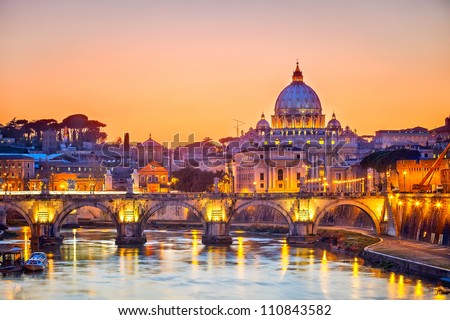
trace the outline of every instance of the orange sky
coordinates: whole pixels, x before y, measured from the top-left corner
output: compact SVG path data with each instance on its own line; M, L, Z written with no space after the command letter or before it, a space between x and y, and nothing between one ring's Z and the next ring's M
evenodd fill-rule
M371 134L380 129L398 129L420 125L431 129L443 125L445 117L450 115L450 2L445 0L361 1L312 1L290 0L230 0L226 1L194 0L187 1L113 0L60 1L56 0L1 0L0 5L0 123L4 124L14 117L30 119L53 118L59 121L71 114L81 113L107 124L105 130L111 140L129 131L133 142L145 140L150 132L158 141L170 141L178 131L182 139L194 132L197 140L207 136L215 139L236 134L233 118L246 122L243 128L254 127L262 112L271 116L278 93L290 82L297 57L306 81L319 95L327 122L334 110L341 123L357 129L359 134Z

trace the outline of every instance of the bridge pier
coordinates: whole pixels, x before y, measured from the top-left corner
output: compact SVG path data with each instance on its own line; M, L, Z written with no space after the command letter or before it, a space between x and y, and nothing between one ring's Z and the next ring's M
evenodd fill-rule
M47 246L58 245L62 244L64 236L58 236L55 234L54 225L53 223L37 223L32 226L34 230L30 239L32 246Z
M289 234L286 239L287 243L293 245L303 245L312 243L317 237L313 234L313 223L309 221L303 221L299 222L294 222L290 225L289 230Z
M119 232L115 242L118 245L142 245L147 241L145 235L143 235L142 229L139 223L135 222L136 223L121 223Z
M205 233L202 237L202 243L208 245L232 245L232 238L229 234L227 224L227 223L222 221L220 222L205 222Z
M4 207L0 207L0 230L4 230L8 229L8 227L6 221L6 211Z

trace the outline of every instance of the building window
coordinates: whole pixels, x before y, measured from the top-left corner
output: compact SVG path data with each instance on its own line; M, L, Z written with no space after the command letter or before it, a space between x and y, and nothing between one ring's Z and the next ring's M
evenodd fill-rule
M159 182L159 179L158 178L160 177L156 176L155 177L155 182Z
M260 180L264 180L264 173L260 173Z
M152 182L152 176L148 176L147 180L149 183Z
M301 175L299 174L301 173L297 173L297 180L300 180Z
M260 188L264 188L264 183L260 183Z
M284 170L280 169L278 171L278 180L283 180L283 171Z

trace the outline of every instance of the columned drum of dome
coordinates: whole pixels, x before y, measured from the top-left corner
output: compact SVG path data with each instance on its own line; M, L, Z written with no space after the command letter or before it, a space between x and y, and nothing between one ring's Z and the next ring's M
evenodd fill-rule
M293 128L324 128L325 124L325 117L322 113L322 109L319 97L314 90L303 82L303 75L297 62L296 68L293 74L291 84L282 90L277 99L275 105L275 115L272 116L272 129Z

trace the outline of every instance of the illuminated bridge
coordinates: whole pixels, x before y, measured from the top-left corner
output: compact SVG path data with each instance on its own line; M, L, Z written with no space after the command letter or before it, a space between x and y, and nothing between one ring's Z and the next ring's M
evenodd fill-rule
M417 224L409 227L417 229L417 237L421 236L421 227L431 223L429 217L437 215L440 225L440 230L447 228L450 223L449 213L450 207L450 194L407 194L357 195L352 196L336 195L321 196L297 193L267 194L258 193L248 194L196 193L168 193L140 194L121 192L95 192L97 193L69 192L46 192L16 192L0 195L0 224L6 225L6 210L13 210L21 214L30 226L32 243L49 244L62 242L60 232L64 219L75 210L85 206L96 207L111 218L117 230L116 244L141 244L145 242L144 230L148 219L166 206L175 206L187 208L200 219L204 227L203 244L231 244L232 239L228 233L233 222L232 218L252 206L268 206L283 215L289 226L288 242L292 244L308 242L317 231L320 222L327 213L342 205L357 207L366 213L372 220L375 232L398 237L407 224ZM417 217L411 220L412 216Z

